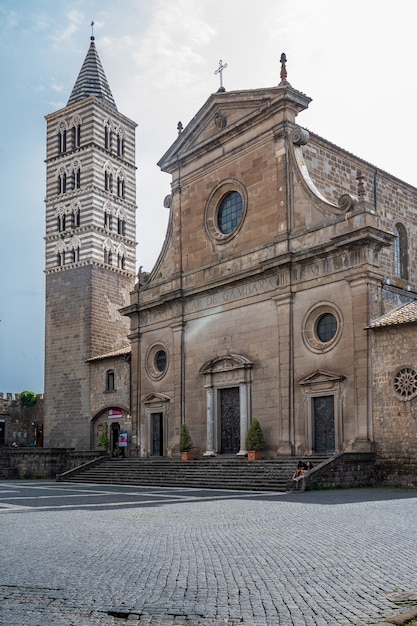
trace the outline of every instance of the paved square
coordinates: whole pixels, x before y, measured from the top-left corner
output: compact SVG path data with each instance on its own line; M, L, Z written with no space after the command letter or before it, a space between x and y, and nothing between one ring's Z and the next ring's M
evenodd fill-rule
M4 481L0 483L0 624L7 626L88 626L115 624L169 626L221 624L255 626L369 625L409 607L392 602L392 597L417 588L417 490L371 489L319 491L299 494L69 484L46 481Z

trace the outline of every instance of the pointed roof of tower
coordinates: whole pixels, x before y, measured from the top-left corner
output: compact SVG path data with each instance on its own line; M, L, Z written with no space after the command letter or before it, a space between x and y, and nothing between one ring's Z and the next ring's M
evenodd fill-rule
M91 36L91 43L85 59L67 104L67 106L71 105L91 96L93 96L100 100L117 111L117 108L105 74L94 43L94 36Z

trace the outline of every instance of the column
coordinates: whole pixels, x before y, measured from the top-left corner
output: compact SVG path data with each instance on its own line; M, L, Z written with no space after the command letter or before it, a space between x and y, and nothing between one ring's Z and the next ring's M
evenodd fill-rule
M245 442L246 437L248 430L248 394L247 385L245 382L241 382L239 386L240 412L240 449L236 456L246 456L247 452Z
M202 456L215 456L214 445L214 391L213 387L206 388L207 419L207 434L206 451Z

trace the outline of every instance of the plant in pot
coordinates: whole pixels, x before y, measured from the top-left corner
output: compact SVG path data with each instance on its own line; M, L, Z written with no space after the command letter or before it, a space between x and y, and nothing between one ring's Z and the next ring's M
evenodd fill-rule
M180 435L179 450L181 454L181 460L194 460L194 454L190 451L193 447L193 442L187 426L185 423L182 423L180 431Z
M245 445L248 452L248 460L252 461L262 459L262 452L264 448L264 438L262 429L259 422L255 417L251 423L246 436Z

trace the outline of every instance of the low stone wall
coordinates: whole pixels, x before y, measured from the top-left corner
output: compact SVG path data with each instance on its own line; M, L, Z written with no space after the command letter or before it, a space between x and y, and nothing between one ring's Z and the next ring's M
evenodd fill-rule
M377 455L376 470L379 484L387 486L400 487L417 487L417 459L416 455L406 456L399 455L395 457L382 458Z
M324 488L331 488L338 487L347 488L369 486L376 486L378 483L378 476L375 463L375 454L371 453L360 453L341 453L316 467L308 474L292 481L291 488L294 491L300 491Z
M7 466L10 474L22 479L34 478L45 479L55 479L57 475L106 454L102 452L92 451L76 451L67 449L53 448L22 448L20 449L3 449L1 453L3 461L3 466L5 466L4 459L8 459Z

